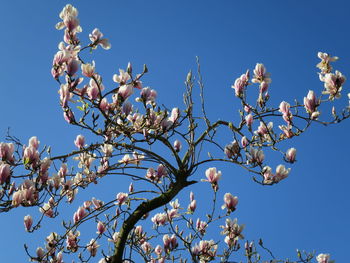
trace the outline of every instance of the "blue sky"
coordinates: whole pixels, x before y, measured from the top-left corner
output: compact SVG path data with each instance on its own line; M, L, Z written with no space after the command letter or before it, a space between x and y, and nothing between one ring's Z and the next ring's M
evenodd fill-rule
M97 50L94 57L99 72L104 75L107 83L112 84L112 75L130 61L136 71L141 71L143 63L148 65L149 73L144 79L145 83L158 91L159 100L170 107L178 105L182 102L183 82L189 69L195 69L195 55L200 57L203 77L205 82L209 115L213 119L228 119L236 117L238 101L230 87L236 78L259 62L264 63L271 74L272 82L270 92L272 104L277 105L283 100L293 103L293 98L298 98L300 102L310 88L319 93L323 87L316 74L317 52L322 51L341 57L334 67L350 77L350 45L349 18L350 5L346 0L324 1L171 1L103 1L100 5L95 1L2 1L0 20L3 26L0 41L2 49L0 65L1 85L1 110L0 134L3 139L9 126L12 133L26 142L33 135L37 135L42 144L50 144L54 153L60 154L73 149L73 140L80 130L70 126L64 121L58 102L57 85L50 75L52 59L62 38L62 32L55 30L54 25L59 21L58 14L66 3L70 3L78 8L80 21L83 28L82 39L88 41L88 33L97 26L110 40L113 48L109 51ZM294 141L283 145L284 149L294 146L298 150L297 163L293 165L290 177L281 183L272 187L263 187L254 183L246 172L235 167L219 166L223 173L221 193L230 192L239 196L240 201L236 215L241 223L246 223L245 235L250 241L262 237L275 254L281 257L295 256L295 249L331 253L336 262L346 262L350 231L350 208L348 192L349 178L349 120L338 125L327 127L316 125ZM42 238L59 223L50 224L33 237L23 231L23 216L29 214L27 210L20 208L0 216L3 232L0 240L1 262L23 262L26 257L23 248L23 242L31 243L33 249L44 242ZM199 194L209 189L204 185L196 186ZM281 161L274 155L269 158L274 165ZM345 83L343 95L350 92L349 84ZM344 95L342 101L336 105L347 103ZM111 189L113 195L121 190ZM99 193L93 190L91 196ZM227 143L232 139L227 135Z

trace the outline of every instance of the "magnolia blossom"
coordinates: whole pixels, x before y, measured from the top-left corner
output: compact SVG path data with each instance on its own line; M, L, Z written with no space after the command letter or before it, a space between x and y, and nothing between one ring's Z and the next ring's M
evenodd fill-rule
M218 189L218 182L221 177L221 171L216 171L216 168L214 167L210 168L208 168L205 173L207 180L206 179L202 179L202 181L206 181L210 183L215 191L219 190Z
M77 135L77 136L74 142L75 146L80 149L84 147L85 143L85 139L83 135Z
M291 168L286 169L284 165L278 165L276 169L275 180L277 182L278 182L286 178L286 176L287 178L289 173L291 169Z
M108 39L104 38L103 37L102 39L103 35L99 30L98 28L95 28L89 36L90 41L93 43L95 49L96 48L98 44L99 45L106 50L110 49L111 47L111 45Z
M45 254L45 252L43 248L42 247L38 247L36 250L36 252L38 259L43 259L43 258Z
M330 255L328 254L319 254L316 258L317 262L320 263L330 263Z
M233 158L238 157L240 151L240 147L237 141L235 139L233 142L225 146L225 147L224 151L227 157L229 158Z
M200 235L204 235L206 231L206 229L208 225L208 223L204 221L202 221L198 218L196 222L196 229L202 234Z
M8 182L11 175L11 172L10 165L5 163L1 163L0 166L0 184L4 184L4 183Z
M238 197L236 196L232 196L232 194L230 193L226 193L224 196L224 205L222 205L222 209L225 209L225 207L228 211L228 213L233 212L235 210L238 203Z
M80 232L78 231L73 232L71 229L67 234L66 238L66 242L67 250L69 250L73 252L76 252L78 249L78 237L80 236Z
M52 210L52 205L48 203L45 203L41 208L40 206L39 211L48 217L53 217L54 215L53 208Z
M242 234L243 230L245 226L244 225L240 225L237 223L237 219L236 217L233 221L229 218L227 218L225 222L225 225L219 226L224 230L220 233L223 235L229 236L232 239L244 239L244 237Z
M250 152L248 153L247 154L248 159L249 163L253 163L253 164L257 163L258 164L262 164L265 158L264 152L260 149L252 148L250 148Z
M252 125L253 121L254 121L253 116L252 114L248 114L245 118L246 125L247 125L249 129Z
M317 64L317 66L321 71L322 74L325 74L331 72L332 68L330 64L330 62L334 62L334 61L338 60L338 57L334 56L335 57L331 57L329 54L321 52L318 52L318 56L321 60L321 62Z
M91 256L94 257L96 256L98 247L100 246L95 239L91 239L91 240L87 245L87 249L90 253Z
M166 233L163 237L163 242L164 248L166 251L170 251L174 249L178 246L177 240L175 235L174 233L171 237L167 234Z
M188 210L189 213L194 213L195 209L196 211L196 207L197 205L196 200L192 200L188 206L187 210Z
M246 148L249 142L246 136L243 136L241 139L241 144L243 148Z
M79 207L77 211L75 212L73 216L73 220L75 224L85 217L87 214L86 209L83 207ZM84 205L85 207L85 203L84 201Z
M180 151L182 147L182 145L180 141L179 140L175 140L174 145L173 146L176 152L180 152Z
M31 227L33 223L33 220L31 216L29 215L28 215L24 217L24 223L25 229L26 231L30 231Z
M255 68L253 72L254 74L252 81L254 83L259 83L263 82L263 81L267 83L271 83L271 78L269 77L269 73L266 72L266 70L265 66L261 63L257 63Z
M279 128L280 129L283 131L283 135L282 133L281 137L291 138L295 135L294 134L292 130L292 126L290 125L286 126L284 125L280 125Z
M141 246L142 250L147 254L149 254L151 252L152 248L151 244L148 242L144 242Z
M106 227L104 223L100 221L99 221L97 225L97 231L96 233L100 235L104 233L106 231Z
M35 148L32 146L27 146L29 147L25 147L23 154L23 159L26 164L29 164L36 165L40 158L39 157L39 153L36 148Z
M307 112L310 114L314 113L316 110L317 105L318 103L314 91L310 90L309 91L306 98L305 96L304 99L304 106Z
M130 77L129 73L125 72L123 69L119 69L119 73L120 73L119 75L115 74L113 76L113 81L117 83L120 83L122 85L126 83L131 77Z
M325 91L322 92L322 94L329 94L329 99L332 100L335 98L340 98L341 94L340 93L342 89L342 85L343 85L346 79L344 75L342 75L342 73L338 71L335 71L335 74L332 73L328 73L323 76L320 76L320 80L324 82Z
M141 99L141 100L147 104L152 104L155 100L157 96L157 92L153 89L152 90L148 87L146 87L142 89L140 93Z
M0 145L0 158L3 160L5 160L11 163L14 161L13 152L14 154L14 144L12 143L5 143L1 142Z
M167 222L168 218L167 214L165 213L157 213L156 215L152 217L151 221L157 226L161 226L165 224Z
M123 85L119 87L118 94L123 100L125 100L130 96L133 94L133 89L134 89L132 85Z
M288 149L285 155L286 160L291 163L294 163L296 159L296 150L295 148L291 148L289 149Z
M248 84L249 78L249 71L247 71L246 74L242 74L239 78L236 79L234 85L232 85L232 87L235 91L235 95L238 97L243 97L245 88Z
M218 247L213 240L208 241L206 240L201 240L200 242L193 247L191 249L192 253L199 259L201 263L209 262L215 259L217 250Z
M116 197L117 201L116 205L117 203L117 205L121 205L125 203L128 199L128 194L126 193L119 192L121 193L118 193Z
M82 74L87 77L91 78L94 75L95 71L95 63L93 60L92 63L93 64L87 63L81 65Z

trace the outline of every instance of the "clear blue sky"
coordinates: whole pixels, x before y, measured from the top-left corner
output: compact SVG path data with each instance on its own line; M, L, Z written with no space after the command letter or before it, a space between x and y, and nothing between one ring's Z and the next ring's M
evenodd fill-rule
M0 37L1 52L0 69L1 112L0 135L4 138L7 127L11 127L11 133L25 141L35 134L43 144L50 144L54 153L60 154L73 149L73 140L80 131L70 126L64 121L58 102L57 85L50 74L52 60L63 32L55 30L54 25L59 21L58 14L66 3L70 3L77 7L83 31L81 38L88 42L88 33L97 26L110 40L113 46L110 51L97 50L95 59L99 71L109 84L113 74L130 61L136 70L141 70L143 63L147 64L150 72L143 81L158 91L160 101L172 107L182 102L183 81L189 69L195 69L195 55L200 57L211 118L231 119L236 115L237 100L230 87L235 79L258 62L264 63L272 76L271 99L276 106L282 99L291 102L297 97L300 102L310 88L320 93L323 87L316 73L317 51L328 52L341 58L334 66L350 79L350 4L347 0L271 1L180 1L101 1L101 5L95 1L34 1L4 0L1 4L0 19L2 30ZM281 257L295 256L295 248L330 253L338 263L347 262L350 232L349 171L349 143L350 120L331 127L314 126L291 145L298 149L297 163L293 165L290 177L281 183L272 187L263 187L253 183L245 171L228 166L220 167L223 173L221 193L230 192L239 196L240 201L236 215L241 223L246 223L245 235L250 241L262 237L275 254ZM32 236L23 231L23 216L30 212L21 208L8 214L1 214L0 262L25 262L26 256L23 249L23 242L30 243L32 250L43 243L43 238L60 223L50 224ZM343 94L350 92L350 82L346 82ZM281 159L271 159L271 163L277 164ZM111 188L113 195L119 191L125 191ZM202 192L209 189L201 185ZM343 95L343 104L347 101Z

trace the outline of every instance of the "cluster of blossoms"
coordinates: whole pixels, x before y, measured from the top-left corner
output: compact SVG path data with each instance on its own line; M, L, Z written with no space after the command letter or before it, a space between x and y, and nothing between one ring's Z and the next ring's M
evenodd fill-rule
M340 93L342 90L342 86L346 80L345 76L343 76L341 72L340 72L336 70L333 74L332 71L333 69L330 63L338 60L338 57L332 57L328 54L326 53L320 52L319 51L318 56L321 60L321 61L317 66L321 71L319 75L321 81L324 82L324 86L325 90L321 93L324 94L329 95L329 99L332 100L335 98L340 98L341 94Z
M140 74L134 74L131 64L112 76L114 88L110 89L104 85L102 77L98 72L95 61L83 62L80 52L86 49L94 50L99 46L110 50L111 44L96 27L89 35L90 43L83 48L77 34L82 31L79 23L77 9L67 4L60 14L61 21L56 25L56 29L64 29L64 36L53 59L52 76L60 83L59 98L66 122L96 134L103 142L87 144L84 136L80 134L74 140L75 150L71 154L51 158L50 149L39 147L40 143L37 137L30 138L27 147L15 140L11 143L0 143L0 198L5 210L21 206L38 206L41 214L39 221L35 226L31 215L24 216L24 230L31 232L37 229L43 219L57 217L59 204L65 196L71 204L78 193L78 189L83 189L109 175L120 174L128 176L134 181L129 186L129 193L118 192L112 201L106 202L93 198L86 201L72 213L72 221L62 223L67 231L62 235L53 232L46 238L44 247L38 247L31 261L42 262L63 263L63 255L80 252L79 258L85 262L96 256L104 238L114 246L115 255L104 256L98 263L129 261L122 259L127 247L149 263L163 263L169 260L183 260L183 251L187 251L193 260L204 263L221 259L226 262L234 251L239 250L244 227L228 217L238 206L238 197L226 192L223 197L222 212L215 211L216 199L222 174L216 167L207 168L204 181L210 183L213 190L213 207L212 214L198 215L195 222L191 216L201 212L197 210L197 201L191 191L187 210L180 207L179 201L175 198L182 189L197 182L189 178L201 164L214 161L223 161L237 164L261 176L261 184L275 184L288 177L290 170L280 163L274 172L265 163L265 148L278 150L277 143L303 133L312 121L318 121L322 97L317 98L314 91L309 91L302 104L291 105L283 100L277 108L268 108L270 75L262 63L256 64L252 79L248 70L234 81L233 90L242 103L239 125L224 121L211 123L203 112L207 127L199 137L197 131L203 125L197 125L197 117L193 117L191 89L184 99L187 108L180 115L180 109L160 107L157 101L157 91L149 87L144 87L141 78L148 70L146 66ZM318 65L320 80L325 83L323 94L328 95L328 101L339 97L346 78L338 71L333 72L330 63L338 59L320 51L318 55L321 61ZM225 224L221 226L226 246L223 253L218 252L219 242L205 239L212 222L226 217ZM79 226L90 219L95 219L97 232L85 246L81 244ZM204 141L218 147L226 155L226 159L211 157L205 160L200 153ZM229 128L233 133L233 140L223 148L215 136L219 126ZM154 235L146 233L141 225L136 225L140 219L146 219L150 213L162 207L163 211L154 214L150 219L153 224ZM250 84L258 84L258 97L255 106L247 101L246 90ZM282 156L287 163L296 162L296 148L290 148ZM271 118L278 116L285 124L278 126L282 133L275 132ZM321 254L316 257L317 263L331 263L329 254ZM255 253L253 243L247 241L245 247L246 257ZM165 158L164 152L156 153L157 143L168 149L171 157ZM140 181L151 186L136 192L133 184ZM16 176L15 167L22 165L27 174ZM78 171L68 167L69 157L77 162ZM299 118L307 122L305 129L297 128ZM308 116L304 117L297 111L304 107ZM186 121L190 126L185 130L178 128ZM80 113L71 108L72 103L77 103ZM174 135L184 141L188 149L182 149L182 144ZM191 86L192 76L188 74L186 85ZM136 92L135 106L130 99ZM88 253L88 260L83 259L83 253ZM24 177L20 184L14 181ZM49 157L42 156L46 149ZM113 213L107 214L109 209L114 209ZM56 170L50 175L49 169ZM343 119L350 117L344 113Z
M204 263L209 262L215 259L218 247L218 246L213 240L207 241L209 240L201 240L200 242L193 247L192 248L192 254L198 259L200 263Z
M264 183L267 184L277 183L286 178L287 178L290 171L290 168L286 169L284 165L279 165L276 167L276 171L274 175L272 172L272 171L271 167L267 166L266 165L263 169Z

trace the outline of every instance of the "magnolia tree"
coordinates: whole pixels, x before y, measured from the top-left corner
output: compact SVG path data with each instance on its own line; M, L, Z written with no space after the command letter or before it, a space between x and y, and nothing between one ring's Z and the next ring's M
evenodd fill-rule
M33 247L25 245L25 249L31 261L61 263L68 259L83 262L202 262L310 262L331 263L329 254L297 253L295 261L276 258L260 239L257 243L246 241L243 235L244 226L233 215L238 203L238 196L220 192L221 171L212 164L225 163L239 166L249 172L256 183L263 185L274 185L287 178L291 170L283 164L271 168L265 161L265 154L271 150L280 152L283 156L281 161L288 166L296 161L296 148L290 147L286 152L280 149L279 144L303 133L314 123L329 124L338 123L350 116L348 104L339 114L333 108L329 116L322 116L320 108L340 97L345 77L338 71L334 71L330 63L339 59L319 51L319 77L324 86L322 91L308 91L301 102L297 101L292 105L283 100L277 107L268 105L271 78L263 64L257 64L252 72L248 70L233 82L233 94L240 103L239 121L221 120L212 121L207 117L203 94L203 87L199 69L197 82L190 71L185 82L184 107L169 109L157 102L157 92L142 83L142 78L148 71L146 65L139 74L135 74L130 63L113 76L115 85L109 88L104 85L102 75L98 73L98 63L84 60L83 55L86 51L93 52L96 48L110 49L111 45L99 30L95 29L89 34L90 42L84 46L77 35L82 31L79 21L77 9L67 4L59 14L61 21L55 26L59 30L64 29L64 39L53 59L52 76L59 84L59 99L64 118L71 125L80 127L83 132L74 139L75 149L65 155L53 156L49 146L41 146L37 137L31 137L26 145L14 136L8 134L7 141L0 144L0 212L7 212L18 207L39 207L35 221L30 214L24 217L25 230L32 233L48 220L53 220L65 204L72 204L77 195L91 184L96 184L105 177L116 176L131 182L129 188L113 193L113 200L99 200L92 197L79 204L74 203L76 210L62 222L63 230L57 233L53 232L43 240L44 246ZM192 186L204 180L203 187L211 186L213 201L205 215L199 219L196 214L197 194L190 191ZM96 226L96 234L86 237L92 241L83 243L81 239L85 234L81 227L91 222ZM190 195L187 203L180 204L177 198L186 187ZM210 225L217 227L216 241L207 237ZM199 102L195 109L193 88L199 86ZM217 139L220 128L227 134L226 143L222 145L222 138ZM193 179L195 173L201 167L205 174L196 176L204 179ZM247 87L256 90L256 95L247 97ZM269 258L263 258L260 251L265 251ZM88 132L93 141L84 140ZM202 154L203 149L210 149L210 154ZM115 191L116 186L107 191Z

